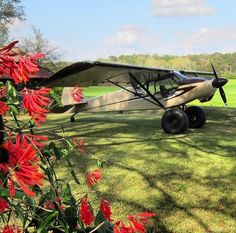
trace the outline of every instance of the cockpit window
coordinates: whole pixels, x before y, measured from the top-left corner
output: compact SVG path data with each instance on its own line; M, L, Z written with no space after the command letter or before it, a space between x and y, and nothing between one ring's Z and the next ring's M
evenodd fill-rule
M171 96L175 91L179 85L179 79L176 77L172 75L169 75L169 76L162 80L153 82L149 84L150 89L151 93L155 94L159 94L160 95L164 98Z
M167 72L166 76L162 76L162 78L161 80L159 79L146 82L144 85L149 92L155 95L159 95L163 98L169 97L169 96L173 95L180 84L181 81L187 79L189 79L188 78L177 71L172 71L168 73ZM131 79L131 83L137 95L145 95L147 94L145 90L138 85L135 81L136 80Z
M175 78L178 83L183 80L188 79L188 77L184 76L184 75L177 71L172 71L174 72L171 72L173 78Z

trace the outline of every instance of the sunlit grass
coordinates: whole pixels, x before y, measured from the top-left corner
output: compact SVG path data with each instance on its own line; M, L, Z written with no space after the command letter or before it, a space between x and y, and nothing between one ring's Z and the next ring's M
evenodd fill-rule
M62 135L60 125L62 124L67 135L71 137L79 137L85 140L89 154L107 162L103 170L103 179L89 194L89 198L96 203L101 196L111 201L114 220L124 219L127 214L149 211L157 213L157 217L153 221L151 225L155 232L174 232L178 233L191 232L209 232L234 233L236 228L236 147L236 120L235 109L215 108L206 108L208 119L207 124L203 129L193 130L188 130L187 134L181 135L167 135L161 130L160 123L161 114L154 111L124 114L79 114L76 123L70 123L68 115L51 115L45 128L50 136ZM80 197L89 190L83 178L86 171L96 168L96 160L89 159L88 155L81 155L75 154L71 156L76 173L81 180L82 185L77 185L72 180L73 191ZM57 168L59 177L68 180L72 179L67 165L62 162Z

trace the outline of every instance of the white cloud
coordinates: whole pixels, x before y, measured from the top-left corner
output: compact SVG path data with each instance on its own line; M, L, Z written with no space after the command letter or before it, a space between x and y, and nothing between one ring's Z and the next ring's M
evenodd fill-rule
M188 34L183 37L183 35L179 35L179 42L185 52L190 53L194 53L198 51L204 52L204 51L208 52L212 52L216 51L223 52L228 51L230 50L226 48L229 47L236 43L236 27L222 28L215 28L203 27L194 33ZM235 52L232 49L231 52Z
M97 44L95 38L94 41L89 41L86 46L79 46L70 50L68 48L63 50L69 51L68 56L68 60L94 60L100 58L105 58L112 55L117 56L124 54L136 54L140 53L144 54L175 55L198 54L203 53L226 52L236 52L236 26L224 28L213 28L205 26L189 32L183 31L173 32L171 37L168 35L160 34L160 32L154 32L139 26L130 25L124 27L109 38L103 41L105 43Z
M125 27L110 38L106 40L106 46L102 46L100 49L92 51L96 58L101 57L107 57L111 55L131 54L138 53L146 53L164 55L162 54L177 55L196 54L203 53L226 52L235 52L236 50L235 44L236 40L236 25L235 27L221 28L215 28L203 27L191 32L179 32L173 33L171 38L166 38L165 36L158 33L149 31L141 27L133 27L132 26L133 30L124 30L130 27Z
M146 47L150 41L150 35L149 37L148 32L146 29L136 25L127 25L120 30L114 35L106 40L105 43L110 46L117 47L130 47L137 46Z
M170 17L174 16L174 17L195 16L212 15L214 12L213 8L209 7L204 4L204 0L152 0L151 3L151 12L153 16L160 17Z

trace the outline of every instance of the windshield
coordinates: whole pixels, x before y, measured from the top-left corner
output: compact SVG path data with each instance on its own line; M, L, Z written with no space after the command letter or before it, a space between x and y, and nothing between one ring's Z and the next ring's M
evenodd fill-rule
M182 74L178 71L174 71L170 73L174 76L171 77L175 78L175 82L176 80L179 84L180 81L188 79L188 77Z

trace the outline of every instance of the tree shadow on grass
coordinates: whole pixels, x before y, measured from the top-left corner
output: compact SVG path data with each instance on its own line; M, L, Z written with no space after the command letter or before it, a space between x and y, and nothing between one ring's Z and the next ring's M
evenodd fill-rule
M83 137L88 145L88 149L91 154L95 154L100 151L107 155L110 167L116 167L122 170L137 174L143 178L148 185L149 189L154 189L161 193L162 198L153 197L156 201L155 207L149 208L138 202L123 198L116 194L111 191L106 191L101 194L110 200L114 200L134 207L143 211L154 212L158 211L160 213L155 223L156 232L168 233L171 232L169 225L163 221L163 217L172 215L178 211L182 211L187 216L198 224L203 231L208 232L212 232L208 223L193 211L198 210L210 211L234 219L235 217L235 202L232 195L228 195L231 191L235 190L235 167L228 171L221 171L218 175L214 175L215 170L213 168L205 169L209 175L199 176L195 174L195 168L185 164L192 163L194 157L197 161L197 156L207 164L212 161L220 166L218 161L213 158L233 159L236 155L235 132L236 134L236 119L234 110L225 111L220 109L207 109L209 119L205 128L196 130L189 130L186 135L168 135L163 132L160 127L160 116L147 115L147 117L129 114L125 115L81 115L76 123L70 123L66 116L47 126L47 130L57 139L61 131L57 126L63 124L66 132L70 132L70 137ZM198 202L182 203L175 197L174 192L179 192L174 188L170 188L173 180L179 183L190 182L197 186L198 185L208 190L217 189L220 193L220 197L217 203L213 203L210 197L200 196ZM157 173L153 174L141 167L135 167L124 162L126 154L123 148L128 148L136 153L135 146L140 148L139 156L144 153L145 157L138 157L129 153L130 159L142 160L151 165L156 164ZM78 172L84 172L92 165L84 159L73 157L73 163L77 166ZM224 120L224 124L220 123ZM161 160L161 164L157 163ZM183 165L180 165L182 160Z
M120 169L124 169L128 171L136 173L144 178L151 189L156 189L162 194L162 198L160 201L159 197L156 201L156 207L153 209L147 209L143 206L134 202L125 200L113 195L107 194L109 197L131 205L139 208L145 211L152 211L154 212L159 211L172 214L178 211L184 211L185 215L192 219L206 232L213 232L208 225L207 221L196 215L193 210L198 209L196 210L202 209L200 210L210 211L224 215L233 219L235 219L236 215L232 207L233 203L235 205L236 203L226 197L220 200L220 205L225 207L220 209L218 206L211 206L212 204L210 200L202 198L202 204L190 204L186 206L178 201L172 196L170 192L166 191L164 188L159 185L157 185L157 181L164 183L168 182L173 179L183 180L190 180L193 182L202 184L202 179L192 178L191 172L184 171L182 166L177 169L179 173L172 172L165 174L159 175L149 175L141 169L139 169L132 167L132 168L127 165L119 163L119 164L116 163L112 165ZM162 230L159 232L171 232L161 219L162 218L158 218L158 220L155 224L156 229ZM211 178L208 177L205 179L211 182ZM204 182L206 186L210 185ZM231 205L231 210L228 209ZM209 205L206 204L208 201Z

